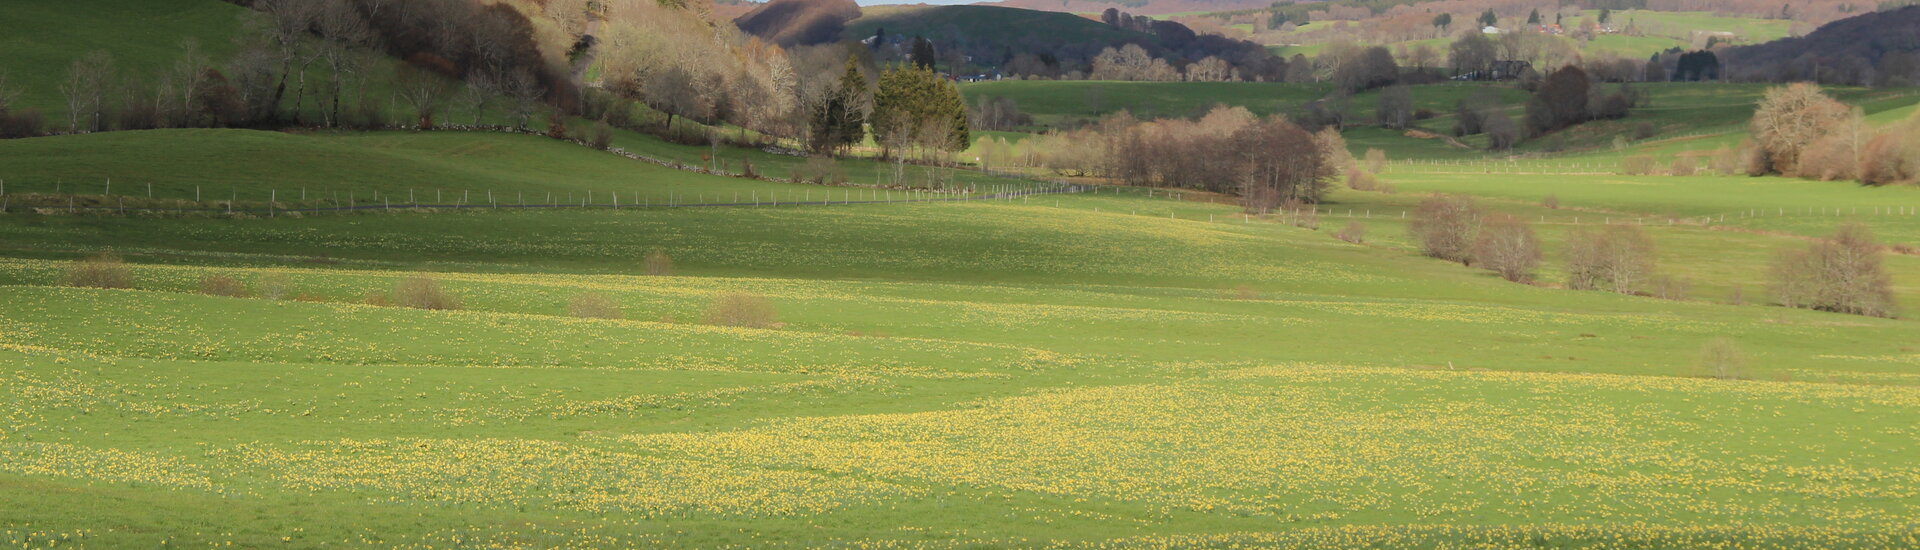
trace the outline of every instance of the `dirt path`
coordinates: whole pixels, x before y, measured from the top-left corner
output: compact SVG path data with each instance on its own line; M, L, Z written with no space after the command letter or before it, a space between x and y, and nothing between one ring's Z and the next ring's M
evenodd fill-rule
M597 15L589 15L583 34L582 39L591 39L590 47L577 59L572 68L570 78L577 87L585 87L585 75L597 58L599 47L598 33L603 23L602 19Z

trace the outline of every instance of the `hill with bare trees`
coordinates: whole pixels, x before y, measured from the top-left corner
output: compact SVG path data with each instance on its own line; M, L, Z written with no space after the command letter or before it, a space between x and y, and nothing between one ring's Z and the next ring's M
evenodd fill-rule
M861 10L853 0L776 0L760 5L733 21L741 30L784 47L831 42L839 39L847 23L861 16Z

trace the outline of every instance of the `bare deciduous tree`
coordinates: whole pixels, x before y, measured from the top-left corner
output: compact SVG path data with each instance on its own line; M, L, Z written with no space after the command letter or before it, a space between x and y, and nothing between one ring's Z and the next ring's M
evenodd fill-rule
M297 114L304 100L306 68L313 62L315 53L308 40L308 34L314 23L320 3L309 0L257 0L254 6L269 16L263 19L264 27L260 29L272 46L280 66L279 77L269 104L277 111L284 97L288 82L297 69L299 74L300 95L296 96L295 110Z
M1413 115L1413 102L1410 90L1406 85L1394 85L1386 88L1382 91L1379 97L1376 113L1377 122L1381 125L1389 128L1404 130L1411 124Z
M1727 380L1744 379L1749 378L1746 367L1747 357L1735 342L1727 338L1715 338L1702 347L1695 365L1696 375Z
M1789 175L1798 173L1800 156L1806 148L1841 124L1850 112L1845 105L1826 96L1817 84L1795 83L1787 86L1768 89L1758 107L1750 124L1750 129L1763 160L1759 169Z
M1408 227L1410 234L1419 244L1423 254L1437 258L1465 263L1471 260L1471 252L1481 216L1480 210L1472 198L1464 195L1450 195L1436 194L1423 200L1416 209L1413 220Z
M104 130L107 106L106 97L112 84L113 60L112 55L102 50L95 50L78 59L70 66L67 78L60 86L68 107L69 132L95 131Z
M1784 306L1890 318L1895 315L1895 303L1888 274L1882 268L1882 249L1865 226L1851 223L1842 226L1832 237L1816 242L1807 249L1783 252L1773 265L1774 289L1777 300Z
M402 99L412 106L421 129L431 129L434 124L434 119L451 90L451 82L441 75L421 68L412 63L401 63L396 67L395 82L396 90Z
M1473 263L1498 273L1507 280L1517 282L1526 282L1531 280L1542 256L1538 238L1530 225L1523 220L1509 215L1494 215L1483 219L1472 254Z
M519 70L510 74L507 80L503 83L502 92L507 97L509 113L515 121L517 128L524 129L528 126L530 119L542 106L542 91L536 79L528 71Z
M1635 225L1610 225L1600 231L1576 230L1568 234L1565 257L1568 288L1580 290L1604 290L1621 293L1631 293L1650 278L1655 266L1655 252L1653 240Z
M328 67L328 105L324 112L323 119L328 126L338 126L343 95L348 81L357 77L364 65L363 58L356 49L371 43L373 35L368 23L350 2L343 0L328 0L320 2L314 17L321 39L314 54Z

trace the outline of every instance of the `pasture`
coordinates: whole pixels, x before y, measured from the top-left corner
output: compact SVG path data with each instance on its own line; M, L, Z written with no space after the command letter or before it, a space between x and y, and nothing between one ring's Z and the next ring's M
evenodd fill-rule
M1417 133L1366 126L1379 91L1343 99L1357 116L1343 132L1354 155L1385 150L1384 192L1336 187L1308 212L1246 213L1227 195L1122 186L1025 167L1024 180L979 171L979 147L942 166L884 163L865 147L840 160L810 159L778 146L689 145L614 129L610 152L538 135L499 131L147 130L0 140L0 547L11 548L1086 548L1911 548L1920 540L1920 254L1920 188L1757 177L1620 175L1627 156L1700 157L1739 142L1763 85L1674 83L1639 86L1649 101L1624 120L1592 122L1498 155L1446 139L1456 102L1485 93L1518 117L1528 93L1510 84L1452 83L1414 87ZM27 106L52 109L69 47L110 49L125 64L158 69L190 34L217 58L230 50L242 7L175 0L177 11L122 0L92 27L69 29L79 10L9 6L0 34ZM1140 118L1198 116L1219 103L1282 115L1329 95L1331 84L998 81L963 85L967 99L1013 97L1035 126L973 135L1014 142L1125 110ZM1883 258L1900 314L1886 319L1779 306L1773 264L1846 223L1862 223L1892 248ZM1422 255L1408 227L1421 201L1435 192L1471 195L1481 210L1532 222L1545 257L1530 284ZM1568 244L1578 233L1631 223L1651 237L1660 293L1569 290ZM872 8L848 33L994 26L999 8ZM1614 15L1654 29L1734 24L1744 36L1784 35L1790 23L1623 10ZM1830 89L1880 125L1912 116L1914 89ZM1601 39L1587 47L1638 53L1672 38ZM1096 39L1123 32L1069 14L1044 14Z
M879 546L1245 544L1320 547L1372 542L1514 545L1544 537L1576 544L1901 546L1914 532L1913 426L1919 418L1913 323L1705 300L1679 302L1521 285L1410 253L1390 210L1416 197L1343 191L1330 209L1365 208L1376 239L1361 246L1212 204L1109 188L1107 192L973 203L807 207L360 214L245 220L8 215L0 223L11 260L0 260L0 337L9 363L0 490L11 544L473 547L795 545ZM1658 231L1665 265L1699 276L1753 271L1765 254L1686 259L1698 246L1785 247L1795 238L1686 227ZM111 247L134 263L132 290L62 288L67 260ZM764 295L780 312L773 330L701 324L716 295ZM367 305L366 298L424 274L464 302L456 312ZM1698 379L1694 356L1704 341L1732 336L1752 359L1750 380ZM280 291L282 299L203 296L210 274ZM568 302L587 292L611 297L621 319L570 317ZM639 275L640 257L657 248L674 256L676 276ZM1522 192L1479 189L1496 208L1530 212ZM1637 205L1590 200L1565 185L1568 204L1627 211ZM1920 263L1894 258L1910 304ZM1777 201L1822 193L1780 182Z

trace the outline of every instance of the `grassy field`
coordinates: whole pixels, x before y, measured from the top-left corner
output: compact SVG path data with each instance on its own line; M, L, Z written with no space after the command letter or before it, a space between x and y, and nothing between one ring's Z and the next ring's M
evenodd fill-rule
M138 201L232 201L260 208L271 198L292 207L398 204L612 204L616 197L624 204L820 201L830 192L836 200L884 199L894 196L872 187L892 181L892 167L867 159L847 159L836 162L850 183L869 187L835 189L687 172L539 136L486 132L341 132L291 133L238 130L194 129L105 133L0 141L0 179L10 194L84 195L89 204L111 205L117 196ZM614 145L657 159L740 174L750 162L758 174L789 179L805 159L748 149L680 146L647 135L620 131ZM927 188L926 173L940 174L937 187L985 192L1036 185L960 170L911 166L904 170L909 186Z
M996 81L966 84L961 87L970 104L982 97L1005 97L1013 99L1022 111L1035 115L1036 123L1047 124L1087 119L1124 110L1142 118L1199 116L1217 104L1241 106L1260 114L1292 111L1300 105L1325 95L1332 88L1324 85L1295 85L1272 83L1248 83L1076 81Z
M1524 140L1515 150L1524 155L1616 161L1619 157L1646 152L1668 157L1685 152L1709 152L1721 145L1736 146L1744 136L1747 122L1768 85L1711 83L1644 83L1632 85L1646 100L1624 119L1589 122L1539 139ZM1198 117L1217 105L1241 106L1261 115L1298 113L1306 103L1329 97L1330 88L1323 84L1055 81L999 81L963 85L962 89L971 102L981 97L1008 97L1041 126L1072 127L1124 109L1138 117ZM1470 148L1455 147L1439 140L1417 138L1367 125L1377 108L1380 91L1371 90L1343 99L1352 121L1345 133L1356 155L1371 147L1392 151L1394 159L1475 160L1509 156L1484 152L1484 138L1475 135L1462 139ZM1433 112L1434 117L1414 122L1415 128L1434 134L1450 134L1455 121L1453 111L1458 102L1481 93L1491 94L1515 120L1522 120L1528 93L1510 84L1446 83L1413 87L1414 108ZM1829 95L1862 108L1873 122L1881 124L1904 118L1920 100L1920 92L1910 88L1883 89L1828 87ZM1650 140L1633 139L1642 123L1651 125L1655 136ZM1616 137L1630 140L1630 149L1618 152L1612 148Z
M144 1L112 0L84 0L77 6L67 3L17 3L6 7L7 16L0 20L0 55L0 72L6 73L8 84L22 93L17 106L42 109L51 121L64 121L66 109L59 87L72 63L88 52L99 50L111 53L118 68L149 74L158 68L171 67L181 52L181 41L192 37L204 53L221 60L234 49L233 38L239 32L246 9L229 3L176 0ZM96 17L76 22L76 13L90 10L111 11L116 17Z
M1612 55L1630 59L1644 59L1654 54L1676 48L1687 50L1700 49L1704 44L1704 34L1697 40L1696 33L1733 33L1730 42L1741 44L1755 44L1787 37L1791 33L1793 22L1789 20L1728 17L1702 12L1674 12L1647 10L1616 10L1611 13L1609 21L1617 32L1600 34L1584 41L1568 36L1557 38L1584 55ZM1323 51L1328 44L1282 37L1281 44L1268 45L1268 50L1283 56L1302 54L1312 58ZM1440 37L1380 44L1396 50L1426 46L1444 54L1453 37ZM1597 20L1598 10L1586 10L1583 15L1560 20L1563 27L1572 30ZM1299 27L1299 32L1315 31L1321 22L1310 22ZM1503 27L1521 27L1524 20L1503 21ZM1553 11L1542 13L1548 24L1554 23Z
M851 186L793 184L680 170L539 136L483 132L139 131L0 141L0 548L582 548L659 547L1902 548L1920 546L1920 283L1920 255L1885 256L1901 318L1870 318L1774 306L1769 262L1846 222L1864 223L1888 243L1920 244L1920 188L1746 177L1614 175L1624 155L1697 153L1734 142L1761 86L1660 85L1634 117L1569 130L1566 152L1508 159L1380 128L1349 128L1350 146L1387 150L1389 193L1335 189L1310 222L1286 215L1250 216L1212 196L1110 186L1074 193L986 198L986 192L1051 185L950 168L906 167L908 183L936 180L979 201L822 204L907 195L883 184L894 166L861 157L835 161ZM998 82L965 86L968 96L1005 95L1050 125L1128 109L1141 116L1189 116L1221 102L1272 115L1325 95L1326 87L1244 83ZM1533 285L1420 255L1408 235L1408 213L1430 192L1470 193L1484 209L1535 222L1546 258ZM1563 289L1567 236L1611 224L1640 224L1656 243L1658 275L1690 287L1679 299ZM291 216L67 213L58 200L214 205L223 200L362 204L432 195L435 202L624 201L619 209L407 209ZM691 146L620 130L612 145L654 159L787 178L820 168L776 150ZM1913 115L1913 91L1838 89L1880 124ZM108 252L125 259L124 289L71 285L82 260ZM1444 113L1482 85L1420 86L1417 106ZM399 307L420 278L433 280L459 307L433 310ZM1718 341L1736 347L1740 364L1719 373L1701 355ZM742 298L766 303L765 323L725 324ZM1645 121L1662 135L1617 149L1604 145ZM211 1L179 18L231 21L232 6ZM782 205L663 208L658 204L767 199ZM1353 223L1366 229L1358 243L1330 237ZM53 44L49 30L0 39ZM1517 106L1524 93L1495 85L1501 100ZM975 132L1014 143L1031 133ZM1366 112L1378 98L1370 92L1350 100ZM1445 113L1420 127L1444 131Z
M667 211L390 214L237 221L49 217L0 219L12 260L0 261L0 353L10 357L0 473L9 542L45 547L66 536L94 546L169 544L450 546L759 545L1111 545L1256 543L1336 547L1356 533L1414 544L1635 540L1650 544L1897 545L1913 528L1913 437L1902 428L1920 419L1912 322L1527 287L1408 253L1381 212L1376 245L1352 245L1279 223L1235 221L1229 208L1120 193L991 204ZM109 246L135 260L135 291L58 288L65 258ZM756 292L778 305L781 328L761 331L691 324L716 294ZM360 304L361 297L421 272L440 279L466 309L440 313ZM1732 335L1753 356L1754 382L1686 379L1702 341ZM300 301L198 296L196 288L211 273L258 285L279 276ZM565 303L587 291L612 296L627 320L572 319ZM674 255L681 276L637 277L639 255L657 247ZM1721 232L1660 233L1661 244L1722 238ZM1792 238L1738 234L1756 247L1785 246Z

